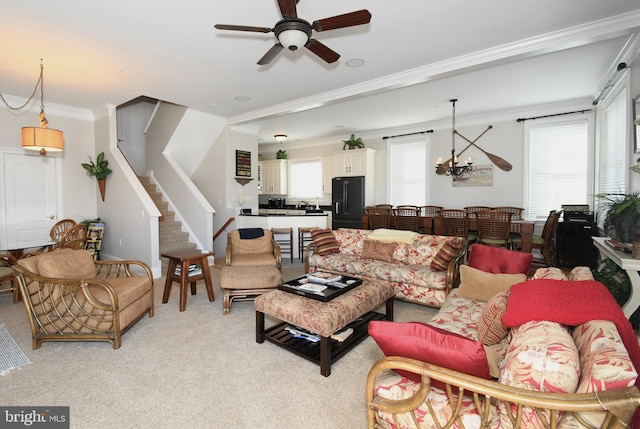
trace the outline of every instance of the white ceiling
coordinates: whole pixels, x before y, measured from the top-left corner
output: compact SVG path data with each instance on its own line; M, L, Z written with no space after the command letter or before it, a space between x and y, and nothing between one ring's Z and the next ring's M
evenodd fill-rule
M38 77L40 58L44 59L45 102L95 110L107 104L118 105L144 95L228 118L230 123L254 128L263 143L273 143L273 134L289 134L289 142L329 139L374 130L407 129L451 117L450 98L458 98L457 114L463 116L596 97L621 60L630 60L629 66L640 63L637 58L620 56L630 44L637 54L640 28L640 5L637 0L539 0L524 2L509 0L397 0L301 0L297 7L298 16L308 22L365 8L372 13L371 24L313 34L315 38L343 56L334 64L326 64L308 50L284 51L266 67L255 64L275 42L273 34L222 31L212 28L216 23L271 27L280 19L277 0L260 0L160 2L149 0L94 2L70 0L0 1L4 25L0 26L0 94L28 98ZM348 59L363 59L365 65L355 68L345 66ZM236 101L237 96L248 97L249 101Z

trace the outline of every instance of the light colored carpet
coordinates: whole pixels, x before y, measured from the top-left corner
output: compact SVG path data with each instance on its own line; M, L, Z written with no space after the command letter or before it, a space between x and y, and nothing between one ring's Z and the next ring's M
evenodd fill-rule
M15 341L7 331L4 325L0 325L0 376L5 376L14 369L18 369L30 363L29 359L27 357L18 346Z
M188 295L185 312L178 310L179 293L175 284L168 304L161 304L164 279L155 279L156 315L152 318L145 317L123 336L121 349L115 350L106 342L63 343L45 342L39 350L32 350L30 331L22 302L13 305L11 294L0 294L0 320L32 363L19 371L13 371L0 380L0 404L7 406L70 406L71 428L80 429L123 428L260 428L299 429L303 428L342 429L366 428L365 384L368 370L382 354L373 340L368 338L333 365L331 377L322 377L318 366L270 343L255 343L255 315L253 302L235 302L229 315L223 316L218 270L212 269L216 302L209 302L203 283L199 282L196 296ZM397 301L395 307L396 321L429 320L437 310ZM286 280L303 274L301 266L284 269Z

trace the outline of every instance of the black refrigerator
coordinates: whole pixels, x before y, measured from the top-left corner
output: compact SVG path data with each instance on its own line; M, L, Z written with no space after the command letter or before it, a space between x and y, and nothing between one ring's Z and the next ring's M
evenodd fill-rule
M362 222L361 217L363 212L365 197L365 191L364 176L357 176L353 177L336 177L332 179L332 229L343 228L362 228Z

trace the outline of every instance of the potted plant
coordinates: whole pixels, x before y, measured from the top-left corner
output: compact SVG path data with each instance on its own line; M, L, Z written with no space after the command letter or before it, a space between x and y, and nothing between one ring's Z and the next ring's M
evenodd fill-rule
M282 150L278 150L278 152L276 154L276 158L279 159L287 159L287 156L286 151Z
M363 148L365 147L363 143L361 138L356 138L354 134L351 134L350 139L348 140L343 140L344 145L343 146L343 150L345 150L348 146L349 150L350 150L358 148Z
M97 179L102 199L104 202L106 187L106 177L113 172L108 167L108 161L104 157L104 152L102 152L97 156L95 164L90 156L88 156L90 163L81 163L82 167L86 170L88 175Z
M618 193L607 193L595 195L601 200L599 211L604 217L603 226L606 234L611 237L624 243L628 243L634 241L636 230L640 230L640 192L635 192L630 194Z

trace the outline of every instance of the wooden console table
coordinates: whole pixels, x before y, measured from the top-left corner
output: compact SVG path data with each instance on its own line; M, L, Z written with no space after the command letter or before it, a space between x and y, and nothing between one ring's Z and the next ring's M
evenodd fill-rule
M605 243L608 237L592 237L594 245L599 251L602 257L610 259L627 272L631 282L631 290L629 299L622 307L624 314L628 319L640 305L640 275L638 271L640 270L640 260L631 258L631 255L614 249Z

